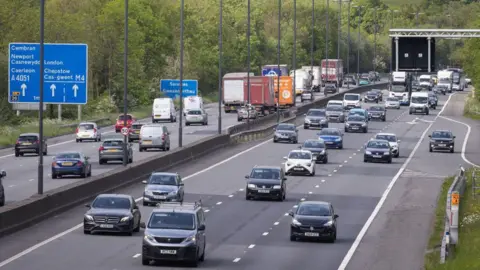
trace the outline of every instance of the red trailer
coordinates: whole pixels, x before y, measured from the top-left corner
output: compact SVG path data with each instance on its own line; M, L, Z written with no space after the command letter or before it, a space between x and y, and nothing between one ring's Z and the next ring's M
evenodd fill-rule
M255 76L250 78L250 104L255 107L257 111L261 114L266 115L270 113L275 111L276 106L275 102L274 81L275 77L269 76ZM244 90L245 100L248 100L248 89L247 78L244 78Z

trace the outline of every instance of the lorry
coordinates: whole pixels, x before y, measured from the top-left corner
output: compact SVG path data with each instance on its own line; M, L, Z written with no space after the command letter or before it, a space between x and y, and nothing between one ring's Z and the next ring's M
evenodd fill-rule
M224 109L225 113L235 112L239 108L246 104L246 100L244 96L244 78L248 76L248 73L244 72L238 73L228 73L223 76L223 99ZM250 73L250 76L253 77L255 73Z
M271 76L255 76L250 78L250 94L249 96L247 78L244 78L243 82L244 84L244 100L248 101L249 99L249 104L255 108L259 115L267 115L275 111L276 107L275 99L274 82L275 77ZM247 98L250 97L250 99Z
M413 76L407 72L401 71L395 71L397 72L392 72L389 89L389 97L395 97L399 99L399 103L403 106L407 105L407 107L410 103Z
M311 70L313 78L312 79L312 88L311 86L312 91L316 92L320 92L321 88L321 67L319 66L302 66L301 69L307 72L308 74Z
M277 64L270 64L266 65L263 65L262 68L262 76L288 76L289 70L286 64L281 64L279 69Z
M278 77L273 77L274 85L275 99L275 103L278 103L278 107L282 109L287 108L293 107L294 105L294 101L295 97L293 87L293 78L289 76L280 76L280 78ZM278 86L278 81L280 82L279 87Z
M310 90L312 86L312 82L311 77L310 77L308 72L302 69L296 69L294 75L294 71L290 71L290 76L293 81L293 78L295 74L295 96L301 95L304 91Z
M396 71L392 73L391 79L392 85L405 85L406 87L407 77L407 72L401 71Z
M453 90L460 91L464 91L466 83L465 78L465 76L463 70L458 68L449 68L448 71L452 71L453 73L453 82L452 86Z
M421 75L420 74L419 81L420 87L425 89L432 90L434 83L431 75L425 74Z
M438 81L437 85L439 86L441 85L446 87L448 92L451 93L453 88L453 71L443 70L441 70L437 72Z
M324 59L322 60L321 61L321 70L322 86L329 83L334 84L335 84L337 88L341 87L343 84L343 68L344 70L343 64L343 60L341 59ZM327 63L328 61L328 65L327 67Z

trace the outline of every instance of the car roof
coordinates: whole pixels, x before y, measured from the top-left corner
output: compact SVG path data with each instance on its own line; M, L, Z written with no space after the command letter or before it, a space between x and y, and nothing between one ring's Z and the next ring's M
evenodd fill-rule
M92 122L82 122L78 124L80 125L78 126L83 125L98 125L96 123Z
M276 126L296 126L294 124L290 123L280 123Z
M309 109L309 111L325 111L325 109Z
M195 202L179 202L181 203L175 202L163 202L156 205L158 206L152 209L152 213L171 212L195 213L196 212L200 209L202 208L202 203L201 201Z
M152 172L151 175L169 175L174 176L178 175L177 173L165 172Z
M279 166L263 165L256 165L252 168L263 169L274 169L281 170L281 167Z
M60 152L55 154L55 156L59 155L68 154L77 154L81 155L83 153L76 151L67 151L63 152Z
M332 131L336 131L340 132L340 129L338 128L324 128L320 131L328 130L326 131L330 130Z
M23 133L19 135L19 137L26 136L39 136L39 134L37 133Z
M322 201L304 201L299 203L300 205L305 204L310 204L321 205L330 206L331 204L330 202Z
M311 151L307 150L299 149L295 149L297 150L291 150L290 153L311 153Z
M97 198L112 197L121 198L125 198L130 199L131 197L130 195L122 194L101 194L97 196Z
M353 108L348 112L357 111L365 111L365 109L361 108Z
M452 133L452 131L448 130L433 130L432 133L435 132L448 132Z
M374 136L380 136L378 135L387 136L396 136L396 134L392 133L378 133Z

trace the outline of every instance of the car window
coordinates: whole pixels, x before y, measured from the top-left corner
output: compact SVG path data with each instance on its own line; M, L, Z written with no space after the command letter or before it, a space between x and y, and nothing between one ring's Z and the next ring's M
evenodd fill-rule
M453 137L451 133L450 132L442 131L436 131L432 133L432 138L451 138Z
M428 98L427 97L419 96L415 96L417 97L412 97L412 103L426 103L428 102Z
M161 185L177 185L176 178L176 176L174 175L169 175L163 174L165 175L159 174L152 174L149 179L148 182L148 184Z
M303 145L303 147L308 148L325 148L325 144L321 141L313 140L308 140L310 141L305 141Z
M55 159L80 159L81 157L79 153L60 153L55 156Z
M191 230L195 229L195 214L191 213L173 212L156 212L151 215L148 225L148 228L157 229L168 229L187 230Z
M344 100L354 101L359 100L359 96L357 95L345 95L344 98Z
M395 98L387 98L387 101L394 101L395 102L400 100L396 98Z
M99 197L95 199L96 200L92 203L92 207L94 208L115 209L130 209L131 205L131 201L127 198L113 197Z
M103 146L121 146L123 145L123 141L119 140L107 140L103 142Z
M199 110L191 110L186 113L189 115L202 115L202 112Z
M251 173L250 178L259 179L272 179L279 180L280 178L280 171L279 169L267 168L254 168Z
M391 142L396 142L397 140L395 136L391 135L376 135L376 137L375 138L379 140L385 140Z
M163 134L163 128L160 126L143 126L141 130L142 135L147 136L152 136L159 135Z
M367 148L375 148L379 149L388 148L390 147L388 143L380 141L370 141L369 143L368 141Z
M92 130L96 127L92 124L80 124L78 128L83 131L84 130Z
M368 109L371 111L383 111L385 110L384 107L378 106L373 106Z
M38 137L33 135L28 135L26 136L20 136L18 139L18 141L23 142L34 142L38 140Z
M352 115L348 117L347 121L365 121L365 117L358 115Z
M297 211L296 215L315 216L331 216L332 214L328 205L318 204L307 204L303 203L305 204L301 204Z
M140 128L144 125L140 124L133 124L132 127L132 129L142 129Z
M310 110L309 112L308 110L307 116L325 116L325 111L321 110Z
M323 135L338 136L340 135L340 132L338 130L334 129L324 129L319 132L319 135Z
M280 124L279 126L278 124L276 130L284 130L293 131L295 130L295 126L294 125L290 125Z
M118 120L124 120L124 118L125 120L124 115L119 115ZM132 120L133 119L132 115L127 115L127 120Z
M343 111L343 110L342 106L338 106L338 105L336 106L333 105L329 106L325 109L328 111Z
M311 159L311 154L306 152L291 152L288 157L290 159L304 159L306 160Z

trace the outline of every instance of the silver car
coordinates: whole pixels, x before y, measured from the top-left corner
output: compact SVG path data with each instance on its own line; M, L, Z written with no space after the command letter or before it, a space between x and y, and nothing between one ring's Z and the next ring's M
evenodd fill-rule
M398 98L394 97L388 97L385 102L385 107L387 108L391 108L400 109L400 102Z
M335 122L343 123L345 120L345 114L342 106L331 105L326 107L326 114L328 121Z
M143 195L143 205L145 206L155 204L166 201L183 202L184 196L184 184L180 176L176 173L156 172L151 174L150 179L142 181L146 186Z
M97 124L92 122L83 122L78 125L78 126L76 130L76 143L81 142L85 140L91 140L96 142L101 141L101 134L98 129Z
M120 138L111 138L105 139L99 149L99 164L105 164L111 161L123 161L124 157L124 149L127 148L128 158L128 163L133 163L133 153L132 144L130 143L125 144L123 138L119 137Z
M185 116L185 122L186 126L188 126L192 124L197 124L208 125L208 116L204 109L192 109L188 111Z
M141 152L145 150L152 149L161 149L165 151L170 151L170 133L165 125L157 124L146 124L148 125L143 125L140 131L139 150Z
M314 100L314 95L312 91L304 91L303 93L302 91L301 98L301 102L304 102L305 100L312 101Z
M306 116L304 120L304 129L315 128L313 127L322 128L328 128L329 125L328 120L326 114L326 110L322 109L311 109L304 115Z
M251 106L244 106L237 110L237 118L238 122L240 122L247 118L252 119L256 119L258 115L257 111L256 111L255 107Z

